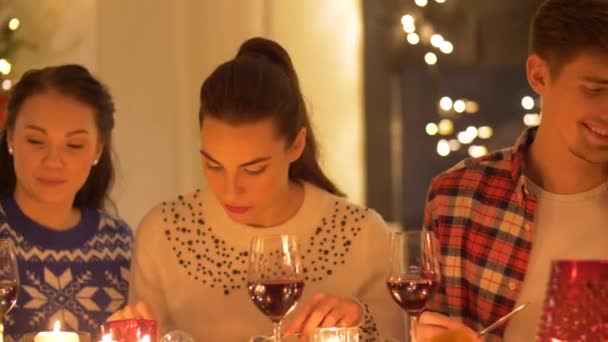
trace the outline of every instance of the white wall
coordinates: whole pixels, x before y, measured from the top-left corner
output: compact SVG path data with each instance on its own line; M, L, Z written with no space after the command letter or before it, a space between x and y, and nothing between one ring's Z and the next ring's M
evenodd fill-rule
M302 84L302 89L307 102L321 147L322 163L329 176L354 202L363 203L365 198L364 179L365 175L363 118L362 15L359 0L318 0L292 1L272 0L270 7L271 17L268 36L282 43L291 55Z
M97 43L95 39L97 24L96 0L13 0L7 2L7 7L3 13L20 18L20 26L16 34L23 43L14 59L14 68L13 77L16 81L24 71L28 69L66 63L80 63L95 72L97 64Z
M317 0L295 1L267 0L213 0L179 1L149 0L145 2L117 0L19 0L30 6L24 10L44 27L29 33L48 45L21 59L23 68L67 62L83 63L96 73L110 88L117 106L115 140L115 148L119 162L119 176L113 196L123 217L132 225L136 225L144 213L160 201L172 198L178 193L191 190L203 184L199 166L197 114L199 88L202 81L218 64L232 57L241 42L250 37L261 35L278 40L291 53L300 78L322 149L322 162L329 175L354 201L362 203L364 199L362 72L361 67L361 17L359 0ZM46 10L53 22L45 24L43 10L46 5Z
M238 44L252 33L260 34L261 27L258 17L259 1L147 1L145 8L141 3L118 0L98 1L98 57L99 73L111 87L118 107L115 145L121 165L119 181L114 196L122 216L134 226L153 205L163 200L174 198L178 193L191 191L201 186L202 178L199 165L198 104L198 93L202 80L222 61L233 55Z

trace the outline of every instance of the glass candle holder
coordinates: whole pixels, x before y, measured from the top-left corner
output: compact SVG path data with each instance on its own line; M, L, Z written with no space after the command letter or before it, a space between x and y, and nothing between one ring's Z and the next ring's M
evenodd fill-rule
M342 328L334 327L329 328L319 328L315 329L311 338L311 342L359 342L359 327L346 327Z
M608 341L608 261L591 261L587 260L577 261L562 260L553 262L545 302L544 309L537 336L537 341L542 342L565 341Z
M111 341L116 342L138 342L145 341L145 336L148 336L148 341L154 342L157 340L156 327L156 323L154 320L138 319L129 319L125 320L121 320L106 322L101 327L101 332L102 336L109 336Z

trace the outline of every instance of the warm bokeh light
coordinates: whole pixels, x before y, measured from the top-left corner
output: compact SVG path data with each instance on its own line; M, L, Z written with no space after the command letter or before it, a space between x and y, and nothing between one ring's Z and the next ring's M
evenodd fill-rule
M488 152L487 148L485 146L479 145L471 145L468 150L469 155L474 158L480 157L486 155Z
M444 157L449 155L451 151L450 146L447 140L443 139L442 139L438 141L437 146L437 152L440 156Z
M477 102L473 101L466 101L465 104L465 112L471 114L477 113L479 110L479 105Z
M457 137L458 141L462 144L468 144L472 143L475 138L475 137L468 132L466 131L462 131L458 133Z
M461 146L460 142L456 139L450 139L448 143L449 143L450 149L450 150L454 152L459 150L461 147Z
M466 132L468 136L472 137L472 139L473 139L477 138L478 134L478 132L477 128L473 126L469 126L465 131Z
M492 137L493 135L493 131L492 127L488 126L482 126L478 128L478 137L481 139L488 139Z
M438 133L441 135L448 135L452 134L454 130L454 126L452 120L448 119L441 119L438 125Z
M440 48L442 43L444 42L444 38L439 34L433 34L431 37L430 41L433 46L437 48Z
M454 102L453 107L454 111L455 111L458 113L462 113L464 112L466 108L466 104L464 100L460 99Z
M413 23L407 23L402 25L403 29L403 31L409 34L415 32L416 28L415 24Z
M1 60L0 58L0 73L2 73L4 75L8 75L11 71L12 67L11 65L6 59L2 58Z
M428 123L426 126L425 130L428 135L433 136L437 134L439 130L437 124L433 123Z
M415 45L419 43L420 42L420 38L418 34L414 32L407 34L407 40L410 44Z
M521 104L524 109L529 110L533 109L535 105L535 102L533 98L529 96L526 96L522 98Z
M424 7L428 4L428 0L415 0L415 4L420 7Z
M445 111L448 111L452 109L453 103L452 99L449 97L445 96L440 99L439 104L440 108Z
M452 53L454 48L452 43L448 41L443 41L440 45L439 47L441 52L442 52L445 54L450 54Z
M413 16L409 14L402 16L401 20L401 24L404 25L414 25L415 21Z
M424 59L425 57L425 62L429 65L435 65L437 62L438 61L437 57L434 53L430 52L428 52L427 54L426 52Z
M18 29L20 23L19 19L15 18L13 18L9 21L8 25L9 29L13 31Z
M527 113L529 114L525 114L523 118L523 121L526 126L531 127L539 125L541 120L541 116L539 114L533 113Z
M8 79L6 79L2 81L2 85L1 85L3 90L7 91L11 89L12 87L12 81Z

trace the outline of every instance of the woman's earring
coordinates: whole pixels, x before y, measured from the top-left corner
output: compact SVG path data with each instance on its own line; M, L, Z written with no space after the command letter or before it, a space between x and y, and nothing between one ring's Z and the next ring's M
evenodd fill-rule
M14 153L14 151L12 147L8 147L8 153L11 155L15 154Z
M98 159L97 159L93 161L93 166L96 166L98 163Z

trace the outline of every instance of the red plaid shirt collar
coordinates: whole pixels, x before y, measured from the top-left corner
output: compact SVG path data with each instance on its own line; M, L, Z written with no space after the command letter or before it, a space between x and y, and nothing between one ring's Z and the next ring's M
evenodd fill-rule
M513 309L526 273L532 244L532 229L536 207L536 200L525 187L526 182L524 173L526 154L536 134L536 128L525 130L512 148L501 150L479 158L466 160L436 177L430 185L425 213L425 226L436 232L441 243L443 284L435 303L434 308L447 313L451 316L462 320L474 329L481 329ZM493 337L499 340L504 330L498 329Z
M525 169L525 160L529 149L535 137L537 132L537 127L526 129L523 133L522 133L513 146L510 150L511 164L511 172L513 180L518 181L523 174Z

